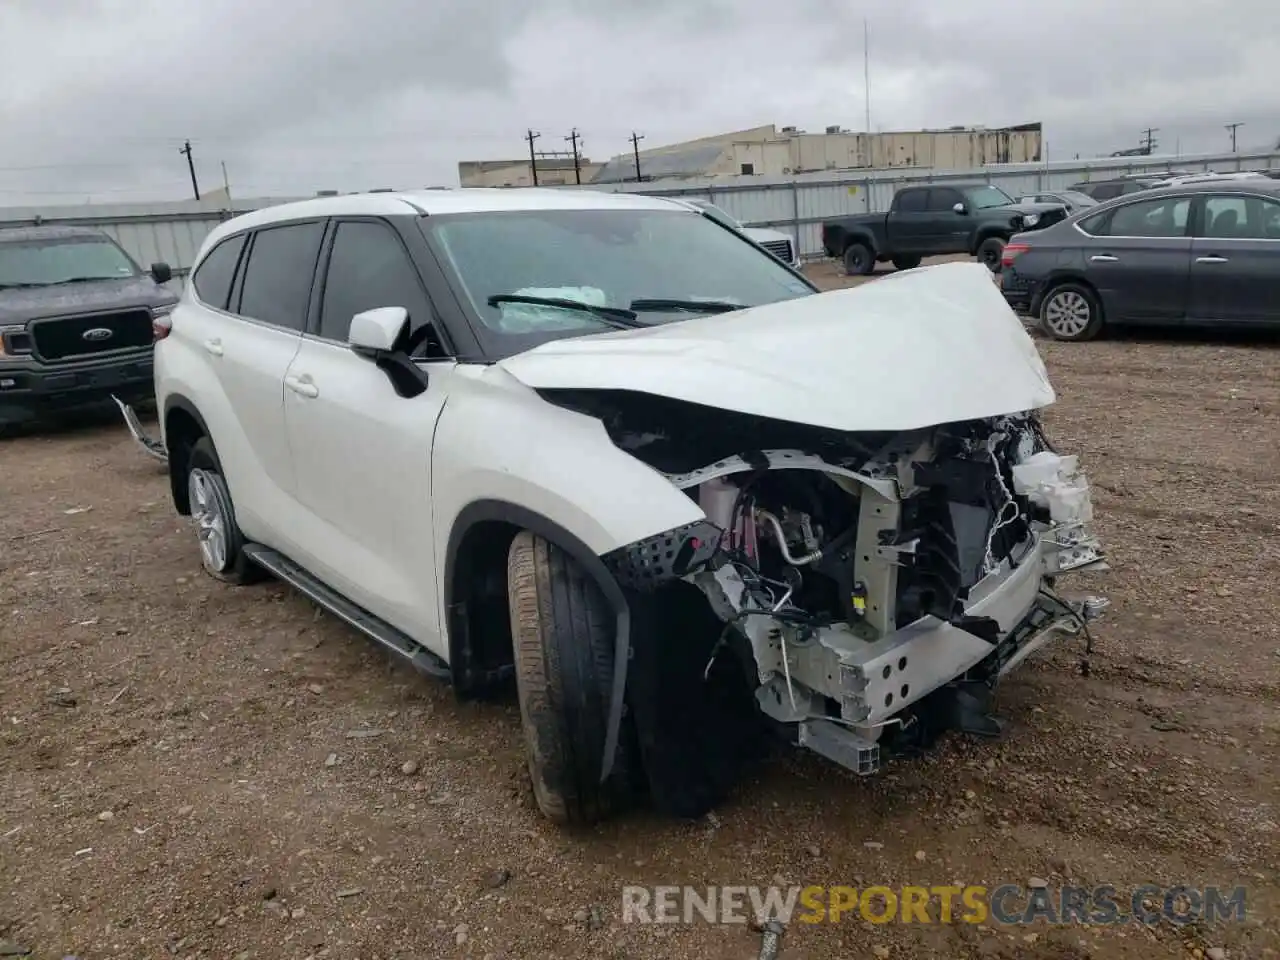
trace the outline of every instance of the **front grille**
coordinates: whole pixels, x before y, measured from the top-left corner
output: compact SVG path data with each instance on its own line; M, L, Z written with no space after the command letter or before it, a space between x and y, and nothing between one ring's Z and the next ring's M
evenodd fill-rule
M766 241L759 244L765 249L780 260L786 263L791 263L793 259L792 252L792 243L788 240L778 240L776 241Z
M30 330L35 356L46 361L74 359L125 350L135 350L150 346L153 341L151 313L145 309L42 320L31 323Z

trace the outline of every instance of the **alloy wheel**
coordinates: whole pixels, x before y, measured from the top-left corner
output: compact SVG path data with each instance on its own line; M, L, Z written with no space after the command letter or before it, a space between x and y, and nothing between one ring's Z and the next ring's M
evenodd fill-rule
M226 513L225 498L219 495L217 476L203 469L195 468L190 471L188 484L191 514L197 525L197 537L203 566L212 573L223 573L227 567L227 551L229 519Z
M1043 313L1043 321L1047 328L1056 335L1065 338L1075 338L1086 330L1092 318L1092 309L1087 299L1081 294L1073 290L1068 290L1052 295L1046 304Z

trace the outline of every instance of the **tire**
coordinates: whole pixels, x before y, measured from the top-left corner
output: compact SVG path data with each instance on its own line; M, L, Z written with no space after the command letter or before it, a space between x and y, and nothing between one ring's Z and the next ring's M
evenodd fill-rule
M614 665L614 615L599 588L565 551L526 530L515 537L508 554L508 595L518 695L533 790L538 807L551 820L564 825L595 824L624 806L630 798L635 764L631 758L630 733L624 728L609 780L599 783Z
M1045 296L1040 305L1039 318L1041 328L1050 336L1057 340L1078 342L1094 339L1101 331L1104 324L1104 317L1100 302L1093 290L1081 284L1073 283L1064 283L1052 288Z
M919 256L902 256L892 258L893 265L896 269L901 271L913 269L919 266L922 258Z
M851 244L844 250L843 259L846 274L850 276L867 276L874 272L876 261L870 249L864 244L855 242Z
M979 245L976 252L976 258L987 267L993 273L999 273L1001 269L1001 261L1006 241L997 236L991 236L983 240Z
M192 446L186 470L187 488L192 518L195 522L202 566L207 574L219 580L234 584L246 584L262 580L266 573L250 561L243 551L245 540L236 522L234 506L212 441L205 435Z

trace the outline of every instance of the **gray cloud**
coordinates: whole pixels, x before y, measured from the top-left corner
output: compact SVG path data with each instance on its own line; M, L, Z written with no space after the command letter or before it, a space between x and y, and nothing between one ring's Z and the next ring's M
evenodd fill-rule
M645 146L763 123L863 127L862 9L825 0L618 3L614 0L491 0L485 4L408 0L288 0L146 5L108 0L10 0L0 5L0 204L184 198L190 189L179 145L192 139L202 185L220 185L225 162L234 192L293 195L327 187L346 189L455 183L457 160L522 156L525 127L542 131L541 149L562 149L561 137L577 126L592 158L624 152L632 128L646 135ZM1136 144L1142 127L1157 126L1162 149L1190 152L1224 148L1226 121L1243 120L1242 145L1271 144L1280 133L1272 93L1279 70L1270 54L1280 36L1280 6L1252 0L1219 3L1212 13L1190 0L1169 0L1158 7L1093 0L1037 7L1022 0L989 0L979 8L935 0L908 0L870 8L872 127L890 129L1044 120L1051 157L1088 156Z

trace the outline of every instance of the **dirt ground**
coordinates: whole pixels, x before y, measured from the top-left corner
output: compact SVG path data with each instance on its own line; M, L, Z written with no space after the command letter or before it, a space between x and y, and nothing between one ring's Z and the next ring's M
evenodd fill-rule
M0 442L0 947L38 957L387 958L757 958L761 935L746 926L622 924L623 884L1026 884L1113 884L1123 896L1141 884L1248 887L1244 923L1129 926L872 925L851 915L838 924L793 924L782 939L782 960L893 958L1280 957L1280 836L1276 763L1280 746L1280 351L1271 343L1150 335L1071 345L1039 341L1060 396L1047 421L1057 445L1079 453L1093 480L1098 524L1115 570L1082 586L1113 598L1085 677L1078 643L1062 644L1034 658L1001 689L1007 733L996 743L951 736L933 754L861 780L801 752L770 761L709 819L685 824L637 812L584 834L566 834L540 819L529 796L515 703L458 704L447 689L392 665L363 638L279 583L233 589L201 575L191 530L171 510L164 475L108 416ZM845 282L824 265L813 270L827 284Z

